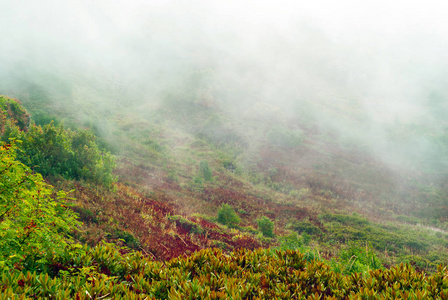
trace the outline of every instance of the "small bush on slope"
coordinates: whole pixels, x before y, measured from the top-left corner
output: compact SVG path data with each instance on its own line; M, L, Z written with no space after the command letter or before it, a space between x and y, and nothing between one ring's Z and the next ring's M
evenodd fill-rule
M274 237L274 231L273 233L274 227L274 222L269 219L268 217L264 216L263 217L257 220L258 227L261 232L262 232L263 236L270 237Z
M200 172L202 177L207 181L212 181L212 172L209 166L207 161L201 161L199 165Z
M345 249L340 250L338 261L332 261L333 270L347 274L360 273L367 274L370 270L374 270L383 268L382 264L373 251L370 247L364 246L359 243L351 242Z
M237 227L241 220L240 218L235 211L232 206L229 205L224 203L218 212L218 222L222 224L226 225L230 227Z

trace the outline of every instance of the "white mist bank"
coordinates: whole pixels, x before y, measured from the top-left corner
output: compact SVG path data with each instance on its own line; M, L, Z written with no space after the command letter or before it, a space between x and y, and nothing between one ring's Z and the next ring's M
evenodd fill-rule
M212 98L223 110L247 112L255 103L266 103L276 107L291 119L305 107L316 123L324 129L338 132L342 140L358 141L386 160L397 160L409 147L410 157L436 155L439 150L427 134L441 135L441 123L447 99L448 28L444 19L448 4L441 1L418 2L414 1L279 1L131 1L23 1L0 2L0 31L3 38L0 44L1 92L18 89L14 81L26 76L26 81L49 90L57 90L59 86L51 76L64 82L66 92L57 94L88 111L102 98L110 98L116 105L127 106L156 101L172 90L193 90ZM395 124L402 126L416 125L425 127L425 134L414 133L398 151L389 130Z

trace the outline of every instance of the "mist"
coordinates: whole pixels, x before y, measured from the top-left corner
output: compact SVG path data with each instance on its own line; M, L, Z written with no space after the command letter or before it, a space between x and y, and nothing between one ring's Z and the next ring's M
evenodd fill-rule
M431 164L443 170L447 163L445 138L448 88L448 29L445 25L444 14L448 8L442 1L411 2L407 1L337 1L283 1L277 2L259 1L140 1L23 1L3 1L0 5L0 31L3 38L0 44L0 93L21 98L34 96L23 92L24 86L31 85L43 89L56 113L60 109L58 102L73 108L71 112L81 121L92 118L92 112L112 112L114 108L134 107L142 111L152 110L169 95L183 101L201 101L205 99L237 119L255 120L264 124L264 117L274 115L278 122L287 126L289 120L295 120L304 126L317 126L321 131L334 135L341 145L355 145L388 163L416 167ZM259 107L271 112L260 115Z

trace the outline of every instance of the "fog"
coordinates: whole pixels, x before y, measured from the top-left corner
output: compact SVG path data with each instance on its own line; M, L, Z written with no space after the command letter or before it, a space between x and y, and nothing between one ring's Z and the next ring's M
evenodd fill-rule
M446 167L445 137L448 88L448 29L445 18L448 5L441 1L176 1L92 1L82 0L60 1L4 1L0 1L0 31L2 38L0 45L0 93L19 97L25 95L19 91L24 83L42 88L55 100L72 106L79 119L88 118L91 112L113 106L140 106L158 102L168 94L194 101L191 97L213 99L213 103L238 118L250 117L254 107L262 104L281 114L283 119L306 119L325 131L336 132L341 142L359 145L387 162L404 163L419 161Z

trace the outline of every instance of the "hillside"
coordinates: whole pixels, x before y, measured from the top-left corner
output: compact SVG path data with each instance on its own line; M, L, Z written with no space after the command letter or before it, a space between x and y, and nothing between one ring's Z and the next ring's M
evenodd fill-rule
M103 240L117 241L137 250L141 250L159 260L166 260L204 248L217 247L227 250L242 248L275 247L282 244L282 236L289 236L294 233L310 235L312 242L310 248L324 253L327 258L337 257L339 251L351 242L369 243L386 267L402 262L411 262L420 268L435 271L437 264L446 262L447 235L445 231L444 206L439 205L435 211L432 206L443 199L443 187L435 182L428 186L428 175L414 171L394 169L360 149L343 148L331 135L300 121L284 124L275 116L260 128L258 122L238 121L215 106L207 106L194 101L189 103L168 102L156 109L150 118L142 107L138 113L131 110L114 115L107 121L110 126L109 134L101 136L100 143L113 150L118 159L115 175L119 179L112 190L96 185L90 180L67 180L57 176L48 179L57 189L72 190L73 208L84 224L82 230L75 235L80 242L93 246ZM242 222L228 228L218 222L218 212L224 203L230 205ZM267 217L275 226L273 237L263 236L257 229L261 217ZM179 124L180 116L187 113L191 117ZM245 126L245 135L237 129ZM177 107L175 114L170 107Z
M261 103L251 107L254 115L267 121L262 124L255 119L240 118L221 109L219 104L168 99L155 106L111 110L106 118L94 124L80 124L78 119L67 118L70 107L61 108L61 113L54 116L58 124L64 119L74 130L50 123L52 109L34 105L39 98L23 97L25 107L39 107L35 121L33 110L18 109L23 116L31 115L31 123L38 122L42 128L31 125L30 129L22 128L7 130L2 134L5 142L13 136L24 141L25 159L31 152L46 158L45 150L32 150L38 138L48 141L49 134L58 132L62 140L80 140L71 147L90 147L91 151L61 150L51 159L67 159L63 155L78 155L83 163L102 157L99 166L110 166L91 173L69 172L54 168L57 160L45 168L29 160L22 161L48 175L45 179L57 189L69 192L70 210L78 215L83 225L70 233L74 241L93 247L105 241L128 247L129 251L140 251L149 259L163 262L207 248L220 248L226 252L241 249L274 248L284 250L296 250L324 261L335 274L351 274L357 271L369 277L369 270L390 268L401 263L410 263L417 271L435 272L438 265L447 263L446 207L444 203L444 180L440 173L390 165L361 147L342 143L334 133L323 130L308 120L286 119L277 107ZM55 255L47 263L56 281L64 270L73 270L70 262L76 251ZM106 175L115 167L107 153L100 154L103 147L113 152L117 162L113 175ZM24 119L10 113L10 108L5 107L5 120ZM2 97L4 103L17 103L12 98ZM32 271L34 267L21 266L16 264L16 268ZM9 120L2 127L14 126ZM231 252L232 258L240 252ZM111 178L117 181L110 186ZM99 137L92 136L92 129ZM329 296L338 294L324 292ZM61 284L54 280L55 287ZM98 271L107 275L108 271Z

